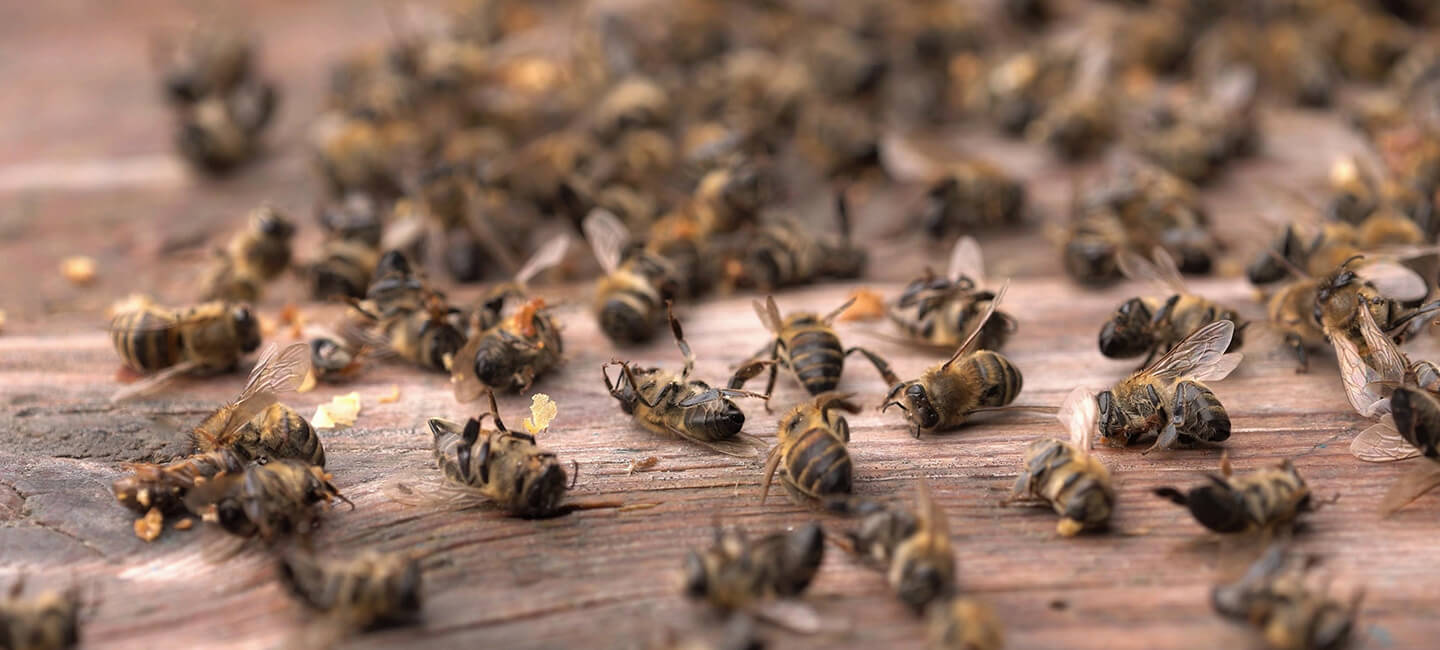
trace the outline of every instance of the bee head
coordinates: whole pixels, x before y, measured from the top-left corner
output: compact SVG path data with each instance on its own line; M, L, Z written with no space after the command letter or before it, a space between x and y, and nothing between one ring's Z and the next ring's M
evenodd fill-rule
M261 342L259 323L247 305L238 305L231 308L230 314L234 331L243 351L247 353L252 352L258 348Z
M554 513L565 491L568 478L564 469L555 459L553 455L531 457L529 471L522 475L521 492L518 496L524 505L527 516L545 516Z
M621 371L613 383L608 372L609 364L602 366L602 373L607 389L612 396L619 401L623 412L628 415L633 414L636 406L640 401L640 396L637 388L630 378L630 374L625 371L629 369L632 373L637 371L628 368L627 364L623 362L616 362L612 365L620 365Z
M612 299L605 302L600 311L600 323L603 331L612 341L638 343L647 340L654 331L655 320L630 303L619 299Z
M259 214L256 222L259 232L267 237L283 240L287 240L294 236L295 226L272 207L266 206Z
M1099 336L1099 346L1103 355L1113 358L1126 358L1141 355L1153 345L1152 314L1150 309L1141 298L1133 298L1123 303L1103 326Z
M684 592L688 597L696 599L704 598L709 591L709 576L703 559L698 552L692 550L686 555L684 573Z
M1112 438L1116 436L1124 424L1125 418L1114 398L1113 391L1106 390L1096 396L1098 412L1098 432L1101 437Z
M907 404L907 417L922 429L929 429L938 425L940 418L929 397L925 385L914 383L904 389L904 399Z

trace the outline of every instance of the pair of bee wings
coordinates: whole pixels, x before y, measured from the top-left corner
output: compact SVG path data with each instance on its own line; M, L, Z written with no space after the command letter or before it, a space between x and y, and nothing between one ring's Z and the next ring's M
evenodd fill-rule
M1153 262L1132 251L1123 251L1117 258L1119 269L1125 276L1133 280L1149 283L1164 291L1176 294L1187 295L1191 293L1188 289L1177 264L1171 255L1162 246L1156 246L1152 253Z
M602 208L595 208L587 215L582 224L582 229L601 267L607 274L612 273L619 267L623 250L631 238L628 228L613 212Z
M236 398L220 410L228 412L223 422L204 435L214 437L205 444L212 448L220 448L228 445L232 435L252 419L278 400L279 395L297 390L310 371L310 351L308 343L298 342L281 348L272 343L265 349L252 370L245 386Z
M1408 443L1400 436L1390 412L1390 393L1395 385L1403 384L1409 364L1404 354L1392 340L1380 330L1369 310L1361 307L1358 311L1359 329L1365 344L1371 353L1369 363L1361 354L1355 342L1343 333L1335 333L1330 337L1336 353L1343 385L1350 403L1361 416L1378 417L1379 421L1363 431L1352 440L1350 451L1356 458L1370 462L1388 462L1408 459L1420 455L1420 451Z
M1207 325L1193 332L1168 352L1139 372L1169 382L1185 379L1204 381L1217 381L1225 378L1237 367L1244 357L1241 353L1226 353L1234 333L1234 322L1222 320ZM1089 449L1097 432L1098 422L1098 408L1092 391L1082 387L1071 391L1056 414L1069 435L1071 442L1082 449Z

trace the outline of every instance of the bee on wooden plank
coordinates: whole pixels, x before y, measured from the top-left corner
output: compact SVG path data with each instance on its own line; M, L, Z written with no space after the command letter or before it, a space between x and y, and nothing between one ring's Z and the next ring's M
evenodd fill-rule
M880 159L888 175L900 181L923 183L926 189L914 219L932 239L941 239L953 232L987 228L1014 226L1022 222L1026 196L1024 185L999 167L987 161L973 157L954 160L943 160L898 135L887 135L880 143Z
M1001 650L1004 646L1004 630L993 608L985 602L972 598L956 597L942 600L932 605L927 612L927 638L932 650Z
M1026 135L1029 139L1046 144L1060 157L1070 162L1095 156L1113 141L1117 130L1115 97L1112 89L1108 87L1113 55L1106 46L1089 48L1077 58L1074 75L1067 90L1052 102L1028 125Z
M323 560L309 553L293 553L280 556L278 564L278 574L281 582L295 598L310 608L322 613L334 624L346 630L360 630L411 623L420 617L422 606L422 571L418 559L410 554L367 551L343 560Z
M684 561L683 591L689 598L702 601L721 611L741 611L790 628L813 632L814 623L805 622L815 617L813 612L793 601L807 589L820 568L824 555L824 533L819 524L813 522L794 530L774 533L753 541L740 529L716 527L712 545L701 551L690 550Z
M986 288L982 251L974 238L966 236L959 239L952 252L946 276L936 277L927 272L926 276L910 282L896 300L887 307L887 315L909 338L929 346L950 350L960 345L977 327L980 331L974 347L980 350L999 350L1016 328L1016 321L1011 315L999 311L989 320L980 319L995 299L995 292Z
M1075 58L1072 53L1052 48L1031 48L1012 55L993 66L985 77L986 108L989 116L1005 134L1013 137L1023 134L1034 120L1045 111L1046 107L1064 93L1073 72Z
M499 415L493 392L488 392L491 416L496 428L491 430L481 428L482 418L471 418L463 425L438 418L427 420L434 437L434 452L437 465L451 486L458 488L453 497L480 496L514 516L524 518L540 518L556 516L570 511L560 504L568 488L566 471L554 453L538 445L534 434L508 430Z
M948 360L928 369L917 379L905 382L895 382L882 406L882 412L892 406L898 406L911 426L913 435L918 438L922 431L937 432L957 428L976 412L1003 408L1013 402L1023 386L1023 378L1018 368L1003 355L992 350L974 350L973 346L994 314L1008 287L1008 281L994 296L977 326L959 346Z
M1183 179L1153 165L1135 165L1072 201L1072 220L1065 238L1064 259L1067 273L1078 282L1092 286L1102 286L1121 278L1117 255L1125 249L1145 253L1161 245L1175 258L1182 274L1209 274L1220 245L1209 230L1207 214L1200 203L1195 187Z
M62 650L76 646L80 643L79 632L82 602L78 590L72 588L65 591L50 590L29 596L23 596L26 579L22 576L10 587L6 596L0 600L0 647L9 650Z
M777 217L764 222L745 247L745 255L741 273L745 282L765 291L772 291L778 288L807 284L821 278L856 278L862 274L868 259L866 252L851 241L848 203L842 191L836 193L838 233L823 233L792 217Z
M1310 578L1310 570L1319 560L1289 552L1281 544L1272 545L1238 580L1215 585L1211 593L1212 606L1220 615L1238 621L1245 621L1259 629L1267 645L1278 650L1300 650L1305 649L1338 650L1350 644L1363 591L1356 590L1348 603L1328 595L1328 581L1318 583Z
M1007 502L1026 501L1048 504L1061 518L1057 525L1057 533L1068 538L1087 530L1099 530L1106 527L1114 508L1115 494L1108 468L1090 453L1099 415L1096 402L1086 389L1078 388L1069 394L1059 409L1057 416L1067 432L1070 440L1047 438L1035 441L1026 449L1022 462L1023 470L1016 479Z
M853 483L853 465L847 447L849 440L849 424L840 412L859 413L860 407L849 401L850 395L827 391L795 407L779 420L777 443L768 453L762 487L761 502L766 499L776 468L783 468L781 483L798 503L824 506L833 509L846 510Z
M900 382L884 359L862 347L844 348L832 325L835 319L854 302L853 298L823 317L813 312L795 312L783 318L772 296L767 296L765 304L756 301L752 304L762 324L774 335L774 339L750 361L740 367L729 383L730 389L739 389L768 364L769 374L764 395L767 401L773 392L778 370L782 366L792 373L809 394L817 396L834 390L839 383L846 357L858 351L869 360L889 386Z
M241 84L224 95L213 95L181 108L175 136L176 146L183 158L199 171L209 174L225 174L253 158L261 149L260 135L271 121L278 99L278 93L272 84L261 82Z
M673 336L685 359L683 369L678 375L658 367L638 367L628 362L610 362L601 367L607 390L620 403L621 408L645 428L657 433L672 435L701 444L721 453L737 456L753 456L755 439L741 432L745 421L745 413L729 398L738 397L769 397L733 388L714 388L704 381L690 378L694 363L694 355L685 339L679 323L671 313L669 317ZM619 376L612 382L607 370L612 364L620 367ZM751 377L763 368L763 364L750 367Z
M955 560L951 546L948 522L943 509L935 501L927 484L922 480L916 485L916 501L913 509L892 508L873 513L865 517L857 530L849 534L856 551L887 566L887 580L900 598L918 614L938 600L950 597L955 589Z
M679 294L681 280L677 270L670 261L642 246L626 246L629 234L623 223L610 212L595 209L584 221L584 230L605 275L597 284L594 306L601 329L613 343L641 343L649 340L664 317L663 306Z
M1161 247L1155 247L1153 264L1130 251L1122 251L1118 259L1122 270L1130 279L1148 282L1172 293L1168 297L1156 296L1134 297L1121 304L1099 332L1100 353L1111 358L1130 358L1146 353L1142 367L1149 364L1156 355L1167 352L1182 340L1205 325L1222 320L1238 323L1226 352L1239 348L1243 341L1243 332L1248 323L1240 319L1236 311L1189 291L1173 258Z
M214 301L179 309L163 307L143 298L121 310L112 320L109 327L111 339L119 356L132 369L141 373L156 373L119 392L111 400L117 400L149 390L179 375L192 372L211 374L232 370L241 356L257 350L261 340L259 322L246 304Z
M269 203L252 210L245 230L233 237L224 249L217 252L216 260L203 282L205 300L255 301L259 297L264 285L278 277L289 265L292 252L291 243L296 227Z
M297 459L279 459L248 464L240 473L223 473L190 489L183 500L191 512L205 512L213 507L216 522L226 531L241 537L257 537L268 542L293 534L307 535L319 522L319 506L327 507L335 498L349 503L331 483L331 476L321 467Z
M1257 286L1276 283L1291 277L1291 268L1298 269L1307 275L1319 277L1330 272L1346 260L1360 253L1358 234L1352 224L1332 221L1315 223L1299 220L1286 223L1270 247L1258 253L1246 270L1247 279Z
M353 298L358 299L363 297L382 256L378 248L366 242L347 239L330 239L322 244L319 259L306 268L312 297L318 301Z
M1202 101L1174 106L1164 106L1152 114L1149 127L1140 134L1136 147L1139 153L1161 167L1193 183L1209 182L1226 162L1252 154L1258 147L1259 135L1255 120L1258 86L1257 74L1248 66L1238 66L1220 73L1211 83L1207 95Z
M569 243L569 237L560 237L543 246L516 275L514 281L493 290L472 316L466 343L456 354L451 377L456 399L462 402L474 401L486 388L519 392L527 391L535 379L547 372L561 361L563 352L560 326L540 298L529 298L509 315L504 315L504 302L511 296L526 297L525 285L537 274L562 260Z
M1184 492L1172 487L1156 488L1156 494L1188 509L1197 521L1214 532L1226 534L1267 532L1285 534L1294 529L1299 516L1314 509L1309 488L1289 459L1274 467L1261 469L1241 476L1233 476L1228 457L1222 459L1220 475L1208 474L1206 484Z
M1228 439L1231 431L1228 413L1209 387L1202 382L1220 380L1229 375L1244 357L1239 353L1227 353L1234 330L1234 322L1222 319L1196 330L1155 361L1095 397L1099 411L1098 423L1101 440L1112 446L1124 446L1154 436L1154 443L1146 452L1201 444L1212 445Z

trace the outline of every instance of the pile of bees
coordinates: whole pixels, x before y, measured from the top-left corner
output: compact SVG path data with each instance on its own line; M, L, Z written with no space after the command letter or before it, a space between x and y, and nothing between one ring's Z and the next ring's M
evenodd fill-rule
M318 559L301 544L340 495L314 427L279 399L309 380L342 383L387 358L448 375L459 403L489 398L486 417L427 420L442 488L396 498L473 498L525 519L620 505L567 501L574 471L538 442L555 410L540 399L521 433L503 424L493 395L541 385L563 360L560 314L530 287L544 273L584 267L567 244L583 236L599 265L592 310L600 329L618 348L651 340L667 326L684 360L678 371L616 359L603 367L605 387L638 427L736 457L756 458L764 443L743 431L746 399L770 403L779 374L790 375L811 397L783 414L763 466L763 501L776 477L795 502L856 522L845 535L829 535L816 523L756 538L728 526L683 560L683 594L734 615L722 647L760 647L756 623L814 631L802 599L830 543L883 570L899 599L924 618L934 648L1001 648L1004 634L990 606L960 589L946 515L922 481L910 506L854 497L847 414L860 412L854 395L836 392L846 360L858 352L891 387L883 400L915 437L962 428L974 415L1036 410L1056 414L1066 438L1039 438L1026 449L1009 501L1053 508L1060 537L1103 533L1118 503L1110 469L1091 451L1094 443L1150 451L1222 446L1233 433L1229 415L1210 387L1239 367L1244 336L1254 325L1279 331L1304 372L1309 355L1333 348L1350 402L1373 423L1351 447L1359 460L1440 459L1440 371L1399 348L1437 315L1435 243L1440 182L1440 50L1423 30L1440 20L1433 2L1395 0L1156 0L1097 6L1083 22L1045 0L1003 0L995 16L956 2L845 3L821 9L792 3L679 0L636 12L475 0L417 26L392 16L393 42L333 66L328 110L317 118L310 143L325 193L315 213L325 240L317 259L293 260L294 220L265 204L215 257L197 304L175 309L140 300L119 311L110 331L119 357L145 378L116 396L128 400L176 376L230 372L263 341L253 303L289 268L301 273L314 299L344 302L344 316L287 347L266 347L241 394L193 428L193 454L166 464L138 464L113 485L116 500L137 515L136 533L153 540L167 520L195 516L274 552L281 581L336 634L417 620L421 611L421 557L367 552L344 561ZM964 120L1046 147L1065 162L1113 154L1124 162L1076 187L1058 247L1078 292L1129 278L1153 286L1097 325L1100 354L1143 362L1108 389L1077 388L1059 405L1017 404L1022 370L1000 351L1019 326L1001 307L1009 283L990 284L974 233L1022 226L1031 215L1023 182L991 161L933 151L918 133ZM1183 276L1214 273L1225 247L1200 200L1203 185L1264 145L1256 106L1263 100L1312 107L1340 104L1348 83L1370 91L1340 107L1374 151L1336 161L1326 202L1300 209L1244 271L1265 297L1269 323L1257 324L1187 287ZM1308 559L1284 549L1302 515L1320 505L1292 462L1235 475L1227 462L1201 486L1156 490L1217 535L1270 542L1246 573L1213 589L1218 614L1254 624L1273 648L1341 648L1350 642L1360 599L1331 597ZM937 353L939 363L906 381L872 350L844 344L832 325L851 303L825 314L781 310L777 289L863 276L868 252L850 237L850 200L887 183L916 190L899 219L903 230L955 245L946 274L914 278L883 309L902 339ZM164 88L181 117L180 152L203 170L226 171L256 152L276 91L253 76L253 43L236 35L203 30L165 54ZM714 292L755 291L758 320L773 336L722 385L699 380L677 312ZM0 605L11 647L65 647L76 640L78 596L18 597ZM1440 465L1430 462L1390 490L1382 509L1392 512L1440 483ZM453 305L430 278L489 283L474 305ZM817 225L794 210L800 195L833 197L833 221ZM763 393L744 388L765 373Z

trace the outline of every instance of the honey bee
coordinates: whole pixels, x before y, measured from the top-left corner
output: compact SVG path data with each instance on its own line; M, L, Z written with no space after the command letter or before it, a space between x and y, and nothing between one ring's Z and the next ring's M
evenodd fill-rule
M380 327L388 343L389 349L402 359L427 370L450 373L455 356L466 343L465 328L463 316L459 310L446 304L440 297L432 295L426 299L426 308L382 321Z
M1202 274L1210 271L1218 246L1208 227L1208 216L1200 204L1195 187L1183 179L1153 165L1137 165L1129 168L1074 202L1072 222L1064 246L1065 269L1073 278L1086 285L1099 286L1109 283L1121 277L1117 257L1125 249L1144 252L1161 245L1175 258L1182 273Z
M223 251L218 251L215 264L204 281L206 300L255 301L259 296L263 285L278 277L289 265L291 256L291 243L295 230L294 225L273 207L265 204L251 212L247 229L233 238Z
M312 296L319 301L350 298L360 298L364 296L372 274L377 267L381 254L377 248L364 242L333 238L322 245L320 259L308 268Z
M426 306L426 299L433 293L414 270L408 258L398 250L390 250L381 255L365 293L366 311L380 320L386 320L423 310Z
M1332 40L1332 55L1339 68L1347 77L1368 81L1381 81L1414 42L1406 25L1393 16L1358 4L1340 3L1328 9L1327 16L1330 25L1336 32Z
M467 341L455 357L462 361L452 364L452 381L457 401L466 402L476 399L486 388L526 392L535 379L561 362L563 350L559 326L540 298L530 298L508 317L502 315L504 299L516 291L523 295L524 287L533 276L562 260L569 243L568 236L553 240L534 254L509 285L503 286L472 316Z
M1289 553L1281 544L1270 547L1237 581L1215 585L1211 595L1212 606L1220 615L1239 621L1245 621L1257 627L1270 647L1284 650L1319 649L1337 650L1349 645L1363 593L1357 590L1347 604L1328 595L1327 583L1316 585L1306 578L1318 559Z
M865 250L851 242L848 203L842 194L837 194L838 236L819 232L792 217L779 217L768 220L754 235L747 247L742 273L747 282L764 291L772 291L778 288L809 283L820 277L843 278L855 278L861 275L868 259Z
M342 322L337 331L322 329L311 334L308 343L310 347L312 373L318 381L330 383L342 383L354 378L363 366L363 361L372 349L373 337L363 330L358 323L346 320Z
M662 307L678 294L680 281L675 266L668 260L640 246L624 246L630 235L622 222L609 211L595 210L584 221L585 233L606 275L598 282L594 302L601 329L613 343L641 343L650 340L663 317Z
M312 129L311 141L315 154L316 164L332 195L343 196L352 193L366 194L381 199L391 199L404 195L401 177L400 162L411 157L410 152L419 148L419 126L409 120L385 118L373 110L366 109L345 113L333 112L321 115Z
M78 591L74 588L64 591L49 590L29 597L22 597L25 585L23 576L11 586L6 597L0 600L0 646L8 650L62 650L79 645L79 627L82 603Z
M759 357L741 366L729 383L730 389L739 389L768 364L770 372L764 396L767 400L772 395L778 370L782 366L789 370L811 395L820 395L834 390L839 383L845 358L858 351L873 364L887 384L894 385L900 381L887 362L873 352L857 346L846 349L831 326L835 318L854 302L853 298L823 317L814 312L796 312L782 318L772 295L767 297L765 304L754 300L753 306L761 322L775 337L768 345L768 359ZM763 348L757 356L767 354Z
M113 483L113 491L120 504L142 515L154 507L166 516L185 511L184 498L188 489L224 472L234 474L242 471L247 462L273 458L292 458L323 466L325 459L323 445L308 422L294 410L277 402L278 396L296 389L308 371L308 346L297 342L281 350L271 345L261 357L252 371L245 387L237 397L208 416L191 431L192 455L165 465L139 464L132 466L133 474Z
M1116 111L1106 78L1110 74L1112 55L1106 48L1093 48L1076 60L1074 76L1067 91L1045 107L1027 127L1026 136L1034 141L1044 143L1063 159L1073 161L1089 158L1097 154L1113 141L1117 130Z
M603 141L612 142L618 137L628 131L644 129L664 129L670 122L673 110L670 97L662 87L652 79L637 76L620 81L598 100L591 117L593 121L591 128L595 135Z
M1154 264L1129 251L1122 252L1118 258L1123 272L1130 278L1154 284L1173 293L1169 297L1149 296L1132 298L1121 304L1099 332L1100 353L1111 358L1130 358L1146 353L1142 367L1149 364L1156 354L1162 354L1201 327L1223 319L1238 323L1227 352L1241 347L1243 338L1242 334L1248 323L1240 319L1237 312L1193 293L1188 290L1175 262L1163 248L1157 247L1154 252Z
M1351 336L1358 331L1358 314L1361 309L1368 309L1381 329L1397 341L1403 341L1412 322L1440 308L1440 303L1434 303L1415 308L1407 308L1401 301L1417 300L1426 296L1430 290L1425 280L1413 271L1397 263L1381 260L1360 264L1365 259L1358 255L1347 260L1332 272L1318 281L1313 311L1315 320L1327 337Z
M1251 154L1258 146L1258 133L1254 119L1258 82L1255 72L1247 66L1224 71L1214 82L1207 98L1200 102L1176 107L1165 106L1152 114L1151 125L1138 137L1137 148L1140 153L1159 166L1193 183L1204 183L1212 179L1222 165L1229 160Z
M759 601L770 598L795 598L808 589L824 558L824 533L819 524L813 522L797 529L772 534L751 542L742 530L715 528L713 545L702 551L690 551L684 560L683 591L690 598L704 601L721 610L755 610Z
M1351 224L1335 221L1328 221L1314 226L1300 221L1287 223L1272 245L1259 253L1246 270L1247 277L1255 286L1278 282L1290 276L1292 267L1310 276L1323 276L1354 255L1360 253L1358 235Z
M977 599L956 597L942 600L932 605L927 614L927 635L930 647L934 650L1001 650L1004 646L1004 635L1003 628L991 606Z
M422 606L422 574L419 560L410 554L367 551L346 560L321 560L310 554L294 553L282 556L278 563L278 577L291 594L310 608L326 614L345 628L362 630L377 627L410 623L419 617Z
M1025 203L1025 190L1022 184L1002 169L982 159L971 158L942 162L899 136L889 135L882 139L880 150L881 163L890 177L903 181L924 183L927 188L915 218L923 230L933 239L941 239L953 232L1016 225L1022 220Z
M694 363L694 355L685 340L680 324L671 313L670 322L673 335L686 361L679 376L658 367L637 367L627 362L611 362L601 367L606 387L612 397L617 399L625 413L631 415L645 428L657 433L674 435L706 446L721 453L737 456L753 456L754 438L741 432L745 421L744 412L729 398L736 397L769 397L733 388L714 388L704 381L690 378ZM607 371L611 365L620 365L621 372L613 384ZM759 372L760 365L749 370L752 375Z
M779 420L776 444L767 455L761 500L765 501L776 469L783 467L781 483L798 503L822 505L832 509L848 509L848 502L853 483L851 458L848 452L849 426L844 416L837 411L860 413L860 407L849 401L850 395L827 391L797 406Z
M1030 49L1015 54L995 65L986 76L985 85L989 115L1002 131L1011 136L1021 135L1049 104L1064 93L1074 66L1074 57L1058 51L1039 49Z
M268 84L244 84L233 89L225 96L210 96L182 109L176 133L176 146L182 156L198 170L212 174L224 174L252 158L259 150L261 133L270 122L278 100L274 87Z
M384 225L377 201L368 193L350 192L337 200L325 201L317 207L317 219L328 240L345 240L357 242L372 248L381 248ZM400 200L394 210L397 214L404 211L398 204L406 200Z
M1094 398L1084 388L1077 388L1069 394L1056 415L1069 436L1069 441L1050 438L1035 441L1026 449L1022 461L1022 469L1006 502L1041 502L1050 505L1061 518L1057 525L1057 533L1068 538L1086 530L1100 530L1107 526L1114 507L1115 494L1108 468L1091 454L1098 412Z
M125 364L139 373L158 373L116 394L115 400L145 391L178 375L191 372L210 374L228 371L235 367L239 357L258 349L261 337L259 323L247 305L222 301L214 301L178 309L162 307L145 298L128 306L114 317L109 326L112 343Z
M959 346L948 360L928 369L917 379L905 382L893 382L881 411L893 405L899 407L911 426L913 435L918 438L922 431L935 432L957 428L976 412L1004 407L1013 402L1023 386L1023 376L1008 358L993 350L977 350L973 347L985 325L994 314L1008 287L1008 282L994 296L977 326Z
M490 414L496 426L495 430L481 430L481 419L471 418L463 425L433 417L427 423L434 437L434 451L437 465L447 480L464 493L478 495L497 505L513 516L524 518L544 518L568 513L561 503L568 488L566 472L554 453L538 446L535 435L508 430L500 418L494 396L490 391Z
M1221 473L1206 475L1210 482L1185 492L1172 487L1156 488L1156 494L1188 509L1197 521L1210 530L1223 534L1264 532L1273 533L1289 533L1299 516L1314 509L1309 488L1299 474L1292 461L1287 459L1275 467L1262 469L1243 476L1232 476L1232 469L1227 457L1221 461Z
M692 210L702 232L709 234L731 233L755 221L761 210L774 199L778 189L773 170L758 162L744 158L723 163L703 174L694 191ZM841 224L839 231L842 235L848 235L848 224Z
M947 598L954 593L956 566L950 542L950 532L944 511L934 500L927 484L922 480L916 486L916 503L913 510L886 509L864 517L858 530L850 534L857 552L871 557L887 566L887 579L902 601L919 614L938 599Z
M1212 445L1228 439L1231 429L1228 414L1213 392L1202 382L1221 380L1230 374L1244 357L1239 352L1227 353L1234 331L1234 323L1226 319L1208 324L1192 333L1146 367L1130 375L1096 397L1099 412L1098 429L1101 440L1112 446L1125 446L1154 435L1155 442L1146 452L1201 444Z
M198 483L185 494L184 501L188 511L199 513L213 507L217 523L226 531L241 537L257 537L269 542L293 533L307 535L318 523L317 505L327 506L336 498L350 504L331 483L331 476L320 467L295 459L277 459L247 465L240 473L222 473L203 483Z
M937 348L954 349L978 327L980 332L975 344L975 349L998 350L1016 329L1016 321L1011 315L999 311L989 320L981 321L980 317L995 299L995 292L980 288L986 285L982 252L974 237L965 236L958 240L952 252L948 271L944 277L935 277L930 273L909 283L899 297L887 307L887 316L911 339Z
M869 93L882 83L886 75L887 65L884 55L865 40L845 27L834 25L827 25L816 29L807 39L802 56L806 63L818 90L833 98L854 98Z

